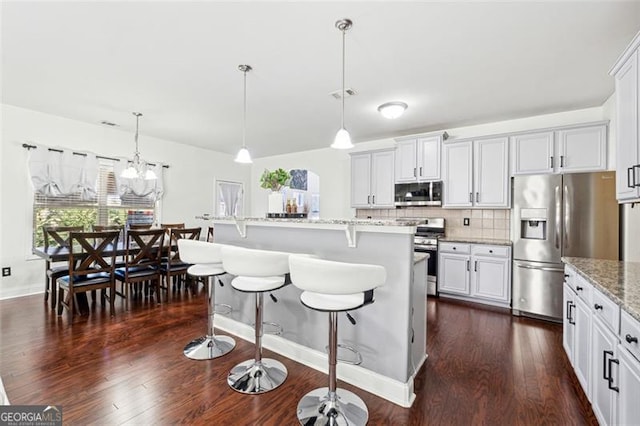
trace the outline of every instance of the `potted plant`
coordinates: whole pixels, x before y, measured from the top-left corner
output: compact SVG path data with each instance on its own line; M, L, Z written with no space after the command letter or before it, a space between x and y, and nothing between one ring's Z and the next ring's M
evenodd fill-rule
M284 205L283 194L279 192L283 187L289 184L291 177L289 172L281 168L277 169L272 171L265 169L260 178L260 185L262 188L269 189L272 191L269 197L269 202L268 213L284 213Z

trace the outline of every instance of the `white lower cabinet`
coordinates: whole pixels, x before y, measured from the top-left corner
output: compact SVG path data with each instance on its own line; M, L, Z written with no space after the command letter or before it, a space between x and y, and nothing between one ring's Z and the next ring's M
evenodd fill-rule
M592 375L591 400L592 408L596 417L601 425L609 425L616 424L616 409L617 389L615 385L612 371L614 362L619 363L616 358L617 346L617 336L610 330L604 324L598 317L593 318L592 337L592 349L591 353L592 361Z
M565 266L563 340L563 346L585 393L590 400L594 414L601 425L640 425L640 344L640 322L622 309L603 293L595 288L569 266Z
M619 359L618 386L618 404L617 423L621 425L640 424L640 360L635 358L623 347L619 345L618 352Z
M467 299L477 302L509 307L511 298L511 275L510 271L511 263L510 247L502 246L443 242L439 244L438 282L438 289L441 294Z
M563 286L564 311L563 322L563 346L572 365L576 375L586 395L590 397L591 367L591 314L589 305L591 285L569 268L565 266L565 282Z

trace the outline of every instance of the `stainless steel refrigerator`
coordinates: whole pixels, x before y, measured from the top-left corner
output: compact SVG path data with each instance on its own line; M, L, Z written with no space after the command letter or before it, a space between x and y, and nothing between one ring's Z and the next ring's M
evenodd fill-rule
M563 267L560 257L581 257L618 260L619 256L619 210L616 198L615 172L600 172L557 175L514 176L513 183L512 239L513 243L513 289L512 308L515 315L529 315L557 321L562 321Z

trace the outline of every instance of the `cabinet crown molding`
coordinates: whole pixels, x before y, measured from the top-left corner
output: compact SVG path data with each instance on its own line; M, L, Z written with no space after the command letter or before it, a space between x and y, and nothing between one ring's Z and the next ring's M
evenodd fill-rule
M609 75L615 75L620 69L623 65L633 53L634 51L640 47L640 32L638 32L623 52L617 59L613 66L609 71Z

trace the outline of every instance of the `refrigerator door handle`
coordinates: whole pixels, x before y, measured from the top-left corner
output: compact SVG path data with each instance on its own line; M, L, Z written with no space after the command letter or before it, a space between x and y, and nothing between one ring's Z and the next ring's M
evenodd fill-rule
M571 215L569 197L569 190L567 185L564 185L564 213L563 211L564 219L564 237L563 248L565 249L569 248L570 234L570 221L569 219Z
M516 264L519 268L530 269L546 271L555 272L563 272L564 270L563 268L543 267L536 266L532 266L521 264L516 263Z
M555 188L555 207L556 211L555 218L555 245L556 249L560 249L560 229L561 221L560 217L561 213L561 206L559 188L557 185Z

